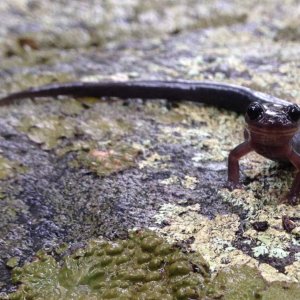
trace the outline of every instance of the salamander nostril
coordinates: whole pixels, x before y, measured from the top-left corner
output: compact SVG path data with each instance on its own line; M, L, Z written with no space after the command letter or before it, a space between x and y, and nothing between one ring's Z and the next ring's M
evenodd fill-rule
M250 120L256 120L260 118L264 113L264 109L262 105L257 102L254 102L249 105L246 113Z

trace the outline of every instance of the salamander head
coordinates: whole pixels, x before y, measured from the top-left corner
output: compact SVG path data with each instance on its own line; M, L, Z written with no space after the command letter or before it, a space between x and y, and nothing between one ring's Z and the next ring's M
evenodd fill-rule
M251 143L255 151L263 155L272 159L272 155L279 157L275 152L279 149L283 149L291 144L292 140L299 128L300 122L300 109L298 105L293 104L286 106L271 105L265 106L259 103L255 102L250 104L247 110L245 118L247 124L245 132L245 136ZM278 149L275 151L274 148Z
M251 129L261 131L268 133L293 132L297 131L300 123L300 108L297 104L292 104L287 106L271 105L265 106L257 102L252 102L249 106L246 113L245 119L248 125L248 127L251 131Z

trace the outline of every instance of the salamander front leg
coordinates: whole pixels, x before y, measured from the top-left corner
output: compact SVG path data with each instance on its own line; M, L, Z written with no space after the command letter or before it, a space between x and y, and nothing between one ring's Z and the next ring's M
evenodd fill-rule
M239 145L230 152L228 158L228 187L231 189L238 187L239 183L239 162L240 158L244 156L250 152L254 150L253 149L249 141L246 141Z
M296 205L299 203L300 189L300 155L296 152L293 149L290 154L288 156L289 161L294 165L297 170L296 176L292 184L291 190L290 191L287 197L287 202L291 205Z

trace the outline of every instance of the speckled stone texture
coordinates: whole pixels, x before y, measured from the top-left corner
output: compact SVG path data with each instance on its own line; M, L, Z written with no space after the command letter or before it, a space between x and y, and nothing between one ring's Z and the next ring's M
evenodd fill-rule
M89 239L101 236L105 238L126 237L128 230L142 227L154 229L170 241L178 241L193 250L202 253L214 273L228 266L244 264L258 268L266 281L300 282L299 206L278 205L278 201L287 193L294 175L292 169L280 166L253 154L241 161L244 189L231 192L224 188L226 176L226 158L229 151L242 140L243 117L230 112L183 102L172 105L163 100L155 101L104 99L73 99L65 97L59 101L49 98L38 101L25 100L20 104L0 108L0 289L4 294L17 288L11 282L11 268L31 260L38 249L45 249L50 255L61 243L66 243L71 251L84 245ZM115 1L47 1L13 0L0 2L0 53L1 63L0 78L1 94L47 83L76 80L87 81L123 79L175 79L214 80L244 85L300 104L299 62L300 52L300 6L297 0L275 1L178 1L164 0L147 2L135 0ZM297 227L290 232L283 230L281 218L286 215L293 219ZM258 231L252 226L256 222L267 222L269 226L265 231Z

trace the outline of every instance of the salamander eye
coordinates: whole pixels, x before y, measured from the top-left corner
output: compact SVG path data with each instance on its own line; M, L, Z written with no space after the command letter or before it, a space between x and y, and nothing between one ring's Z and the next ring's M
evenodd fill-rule
M262 116L264 112L264 109L262 105L257 102L254 102L249 105L246 113L250 120L256 120Z
M298 105L292 104L294 105L289 105L286 109L287 114L291 121L292 120L293 122L297 122L300 118L300 107Z

